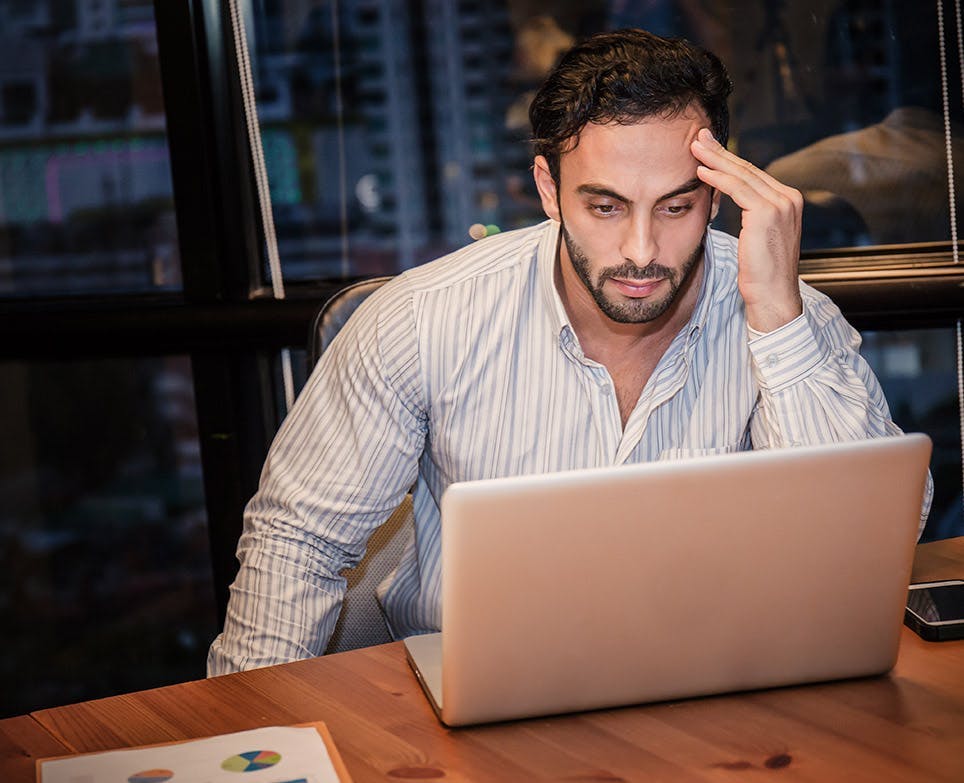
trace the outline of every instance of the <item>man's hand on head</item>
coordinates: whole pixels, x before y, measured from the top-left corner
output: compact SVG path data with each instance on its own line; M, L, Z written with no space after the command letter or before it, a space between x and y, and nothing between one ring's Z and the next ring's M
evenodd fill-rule
M697 168L697 176L704 182L730 197L742 211L742 226L739 237L738 260L739 266L738 285L746 306L747 321L750 327L759 332L770 332L790 322L802 313L798 274L803 198L798 191L782 184L757 167L728 151L716 141L709 130L703 128L691 145L692 153L702 165Z

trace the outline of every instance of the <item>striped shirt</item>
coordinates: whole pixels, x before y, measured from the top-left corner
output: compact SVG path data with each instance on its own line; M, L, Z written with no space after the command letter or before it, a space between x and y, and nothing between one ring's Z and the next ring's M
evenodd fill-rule
M614 385L605 367L585 357L553 283L559 226L550 220L530 228L495 235L395 278L366 300L324 354L272 445L258 491L247 507L238 552L241 568L232 589L225 629L212 646L207 664L212 675L322 654L333 629L346 585L339 573L362 558L368 538L412 488L416 532L395 572L378 591L388 618L399 637L440 628L440 498L449 484L458 481L899 434L876 378L858 352L860 337L828 298L801 282L804 314L772 333L750 331L737 285L737 242L732 236L708 230L701 288L693 315L662 356L623 428Z

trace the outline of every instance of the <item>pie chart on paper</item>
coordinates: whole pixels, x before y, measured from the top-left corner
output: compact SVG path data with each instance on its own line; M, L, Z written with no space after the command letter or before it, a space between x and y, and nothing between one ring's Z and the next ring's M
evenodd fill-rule
M174 773L170 770L166 769L152 769L136 773L128 777L128 783L165 783L173 778Z
M223 770L231 772L250 772L272 767L281 761L281 754L268 750L256 750L243 753L228 758L220 765Z

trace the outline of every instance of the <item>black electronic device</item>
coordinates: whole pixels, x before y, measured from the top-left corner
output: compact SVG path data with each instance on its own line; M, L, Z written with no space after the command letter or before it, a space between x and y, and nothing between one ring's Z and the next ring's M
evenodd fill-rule
M930 641L939 641L964 638L964 580L944 580L910 585L904 619L906 625L923 638Z

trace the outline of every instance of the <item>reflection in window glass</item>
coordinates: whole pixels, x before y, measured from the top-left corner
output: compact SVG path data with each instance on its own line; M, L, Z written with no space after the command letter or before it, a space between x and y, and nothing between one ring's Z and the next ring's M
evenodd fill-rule
M961 65L957 57L956 38L944 41L950 79L947 85L951 125L945 133L936 3L852 1L831 4L817 25L805 25L803 3L787 16L797 20L786 28L787 55L777 62L800 76L799 84L790 81L776 117L798 116L799 133L792 146L771 144L764 125L751 150L775 177L801 190L806 200L807 242L808 246L877 245L950 239L947 147L952 146L957 167L964 161L964 139L961 135ZM955 202L959 204L962 191L958 181ZM789 100L794 94L801 96L797 104Z
M15 296L142 291L181 287L165 124L151 0L75 2L0 0L0 296Z
M0 363L0 425L6 446L0 452L0 623L5 630L0 659L0 717L44 707L203 677L206 649L217 630L190 363L186 357L59 363Z
M603 0L386 3L373 0L343 0L331 3L256 3L250 32L267 163L285 273L292 280L395 272L466 244L473 223L507 230L544 219L531 179L527 111L530 97L561 51L586 33L628 26L692 38L717 52L728 66L736 87L731 103L733 150L805 192L805 249L949 240L950 215L935 4L866 0L824 0L810 3L656 0L632 3ZM949 45L949 89L955 122L962 112L956 46ZM717 226L737 234L739 216L731 206L718 217ZM961 149L955 123L952 146Z
M934 501L923 539L930 540L964 535L964 517L962 513L962 461L955 337L954 330L930 330L864 332L861 353L871 365L880 381L895 421L903 430L928 433L934 443L931 470L935 486Z

